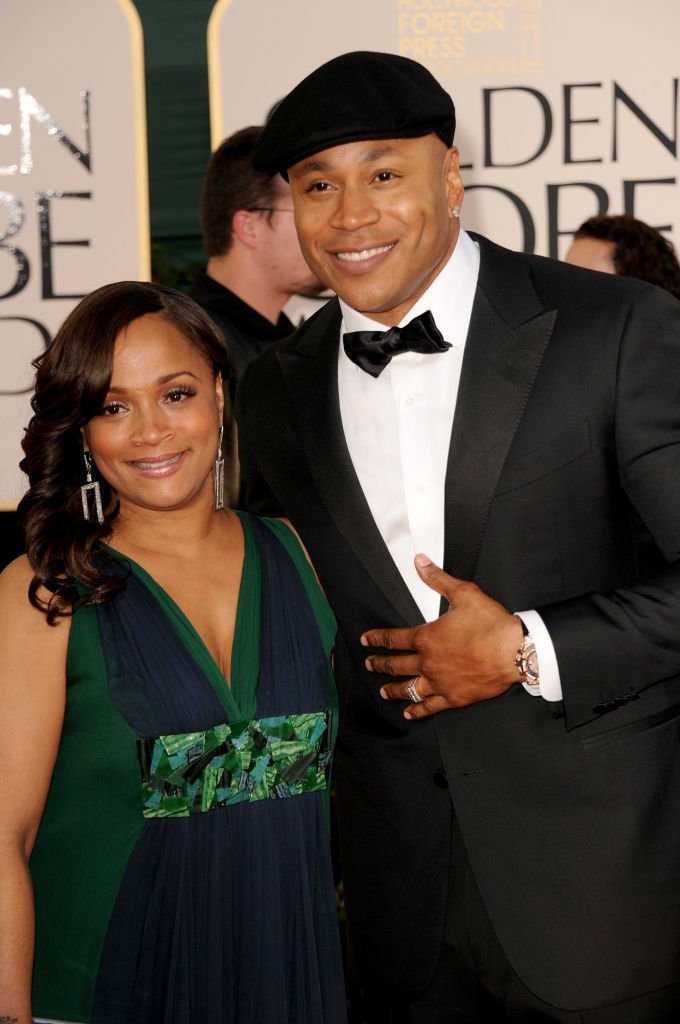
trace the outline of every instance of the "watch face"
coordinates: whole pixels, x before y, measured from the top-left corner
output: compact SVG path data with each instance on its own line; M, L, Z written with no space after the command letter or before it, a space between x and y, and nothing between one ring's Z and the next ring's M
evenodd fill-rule
M522 645L515 658L515 664L517 667L521 681L527 685L538 688L539 684L539 673L538 658L535 645L531 637L526 636Z
M526 637L524 642L517 655L516 662L520 677L523 682L531 686L538 686L539 682L539 672L538 659L534 642L531 638Z
M531 646L527 652L525 662L527 675L538 677L538 659L535 647Z

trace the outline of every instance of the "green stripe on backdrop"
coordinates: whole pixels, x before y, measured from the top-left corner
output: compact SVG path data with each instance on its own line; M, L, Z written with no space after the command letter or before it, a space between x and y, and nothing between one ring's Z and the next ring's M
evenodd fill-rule
M203 259L199 214L200 189L211 150L210 139L207 57L207 27L214 0L134 0L143 25L146 75L150 205L153 279L175 287L185 288Z

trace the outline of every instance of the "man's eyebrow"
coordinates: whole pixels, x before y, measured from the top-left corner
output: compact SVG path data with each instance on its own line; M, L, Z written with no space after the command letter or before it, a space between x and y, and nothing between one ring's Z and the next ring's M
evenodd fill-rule
M314 159L310 159L299 165L295 172L295 176L300 176L310 172L323 172L334 169L331 161ZM361 163L366 163L381 159L386 156L393 155L396 151L396 147L390 145L386 145L374 150L370 150L363 154L359 159Z
M361 156L361 162L370 162L381 159L386 156L393 155L396 151L394 146L383 146L381 148L369 151Z
M327 161L311 160L306 161L297 168L295 172L295 177L311 171L318 172L326 171L330 165Z

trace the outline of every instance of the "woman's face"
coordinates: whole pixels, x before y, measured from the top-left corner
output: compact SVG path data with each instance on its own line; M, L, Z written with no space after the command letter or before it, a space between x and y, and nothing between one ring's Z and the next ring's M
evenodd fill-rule
M129 324L116 339L110 385L101 412L92 418L83 429L84 440L98 469L120 500L121 514L132 508L162 511L199 506L212 501L212 474L223 410L222 384L199 350L187 341L177 328L157 314L147 314Z

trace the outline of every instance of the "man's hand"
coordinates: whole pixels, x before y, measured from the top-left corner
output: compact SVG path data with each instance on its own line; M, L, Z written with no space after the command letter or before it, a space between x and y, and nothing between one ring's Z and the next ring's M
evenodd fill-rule
M409 676L408 681L383 684L380 693L383 698L391 700L412 700L406 687L413 686L421 702L409 704L404 713L408 719L417 719L450 708L462 707L498 696L508 690L519 678L513 659L522 643L523 634L520 620L483 592L476 584L454 578L432 563L424 554L415 557L416 570L425 583L448 600L449 608L437 621L409 628L366 631L361 638L362 645L402 652L395 655L369 655L365 666L371 671L397 676Z

